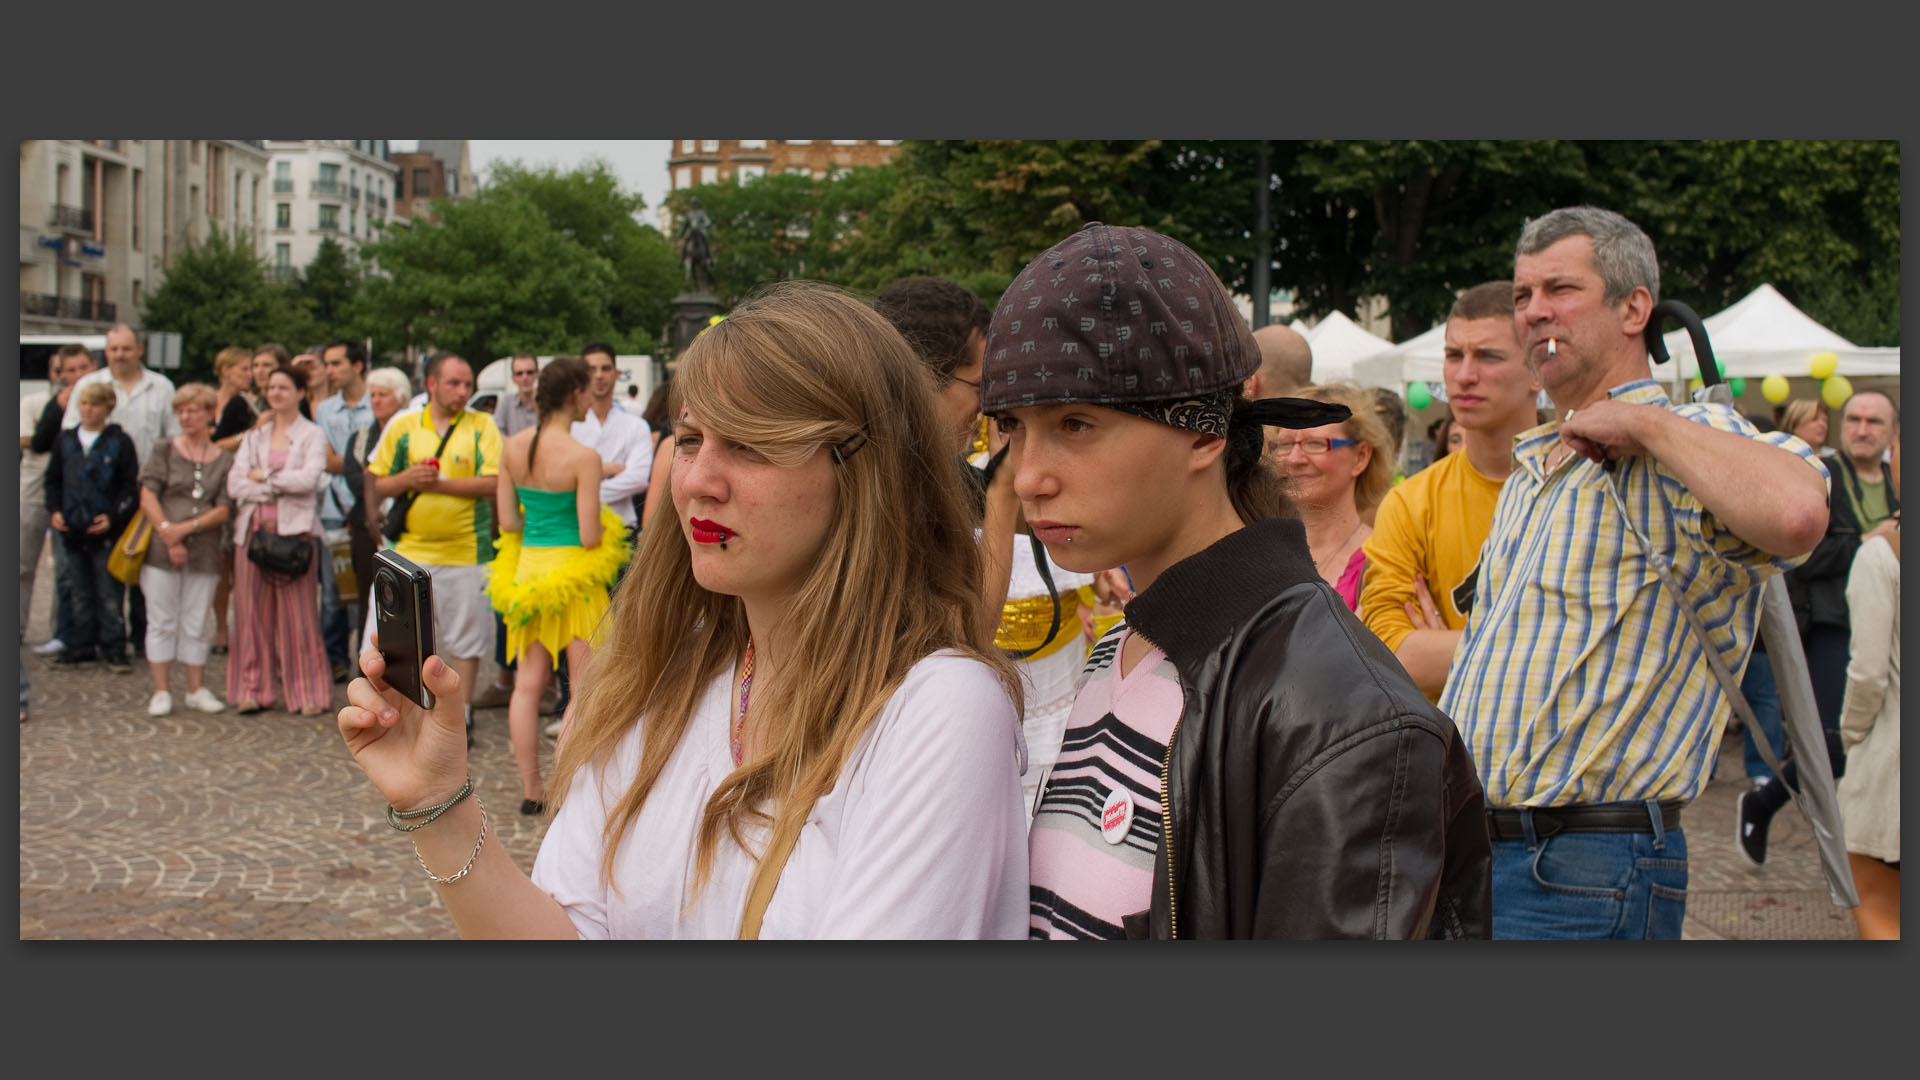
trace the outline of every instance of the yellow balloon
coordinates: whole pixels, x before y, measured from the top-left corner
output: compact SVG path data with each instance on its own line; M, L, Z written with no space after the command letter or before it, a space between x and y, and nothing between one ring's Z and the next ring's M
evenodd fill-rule
M722 314L717 314L710 317L708 324L709 327L716 325L727 317Z
M1765 376L1762 382L1761 387L1763 397L1770 403L1779 404L1785 402L1790 394L1790 384L1786 378L1777 374Z
M1844 376L1835 375L1825 380L1822 385L1821 392L1822 400L1831 408L1837 410L1842 408L1854 392L1848 379Z
M1826 380L1835 374L1838 364L1838 358L1836 354L1830 351L1823 351L1813 355L1810 362L1809 371L1811 377L1817 380Z

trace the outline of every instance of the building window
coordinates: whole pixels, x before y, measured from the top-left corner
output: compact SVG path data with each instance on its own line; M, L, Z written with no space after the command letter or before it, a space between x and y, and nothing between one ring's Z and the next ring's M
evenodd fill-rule
M67 201L68 180L71 168L65 163L61 163L56 166L56 178L54 202L58 205L72 205Z
M718 140L701 140L701 151L704 153L713 153L718 152L719 146Z
M319 179L322 184L337 186L339 165L335 163L322 163L319 167Z
M898 140L875 140L878 146L892 146L897 144Z
M718 169L716 165L709 164L700 166L700 181L703 185L716 183L718 178Z
M349 207L349 223L348 232L349 236L358 236L357 207Z
M849 146L858 145L861 140L831 140L833 145L844 146Z
M250 181L250 195L249 220L257 221L260 215L260 180L256 177Z
M766 173L766 166L754 164L743 164L736 167L735 176L738 182L745 183L763 177Z
M674 179L673 188L678 189L691 187L691 166L682 165L674 168Z
M286 179L290 180L291 163L287 160L279 160L275 162L275 179Z
M741 150L766 150L767 140L740 140L738 145Z
M413 168L412 173L412 189L416 198L422 197L431 193L431 171L426 168Z
M291 229L291 204L285 203L277 203L276 210L275 229Z
M323 204L319 208L319 218L318 227L323 230L338 231L338 224L337 216L339 206Z
M143 282L139 279L134 279L131 284L131 293L133 304L136 309L142 308L144 305Z
M140 228L143 208L143 170L133 168L131 186L131 244L134 251L142 250L141 232Z
M812 177L814 171L805 165L789 165L786 171L790 174L795 174Z
M811 140L785 140L786 144L790 146L803 146L810 145Z
M275 266L284 270L291 267L291 245L287 243L276 243L275 248Z
M202 159L202 142L198 140L190 140L190 158L193 163L199 163Z

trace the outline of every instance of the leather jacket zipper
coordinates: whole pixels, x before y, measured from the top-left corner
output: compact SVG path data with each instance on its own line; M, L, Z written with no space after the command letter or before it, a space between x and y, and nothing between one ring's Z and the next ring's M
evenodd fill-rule
M1161 772L1162 843L1166 853L1169 920L1169 940L1177 939L1177 914L1174 887L1173 813L1170 797L1170 768L1175 739L1181 722L1177 719L1169 735L1166 754Z

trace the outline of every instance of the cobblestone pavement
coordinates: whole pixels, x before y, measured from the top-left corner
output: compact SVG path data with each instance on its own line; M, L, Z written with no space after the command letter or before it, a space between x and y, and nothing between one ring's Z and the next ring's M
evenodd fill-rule
M24 939L252 939L449 938L457 935L415 860L409 842L384 824L384 803L354 764L329 716L201 714L177 705L173 715L155 719L144 711L151 687L145 667L117 677L96 666L65 673L22 646L21 662L33 675L33 717L20 734L20 937ZM1733 803L1745 783L1737 733L1724 742L1716 779L1685 815L1692 867L1685 935L1691 939L1852 938L1852 916L1829 901L1808 827L1795 809L1776 817L1766 866L1754 869L1736 853L1732 840ZM545 823L518 815L519 793L503 708L478 710L471 771L500 839L522 868L530 869ZM51 563L39 574L28 644L47 639ZM206 673L217 694L224 687L225 657L215 656ZM550 770L552 741L543 739L543 771ZM176 702L184 673L174 672Z

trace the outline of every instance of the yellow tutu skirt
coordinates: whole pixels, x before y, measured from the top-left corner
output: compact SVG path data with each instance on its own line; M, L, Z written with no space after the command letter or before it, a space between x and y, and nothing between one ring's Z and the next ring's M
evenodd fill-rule
M521 533L503 533L497 545L488 590L493 608L501 615L506 629L506 654L517 662L524 660L529 646L536 642L544 646L555 669L564 650L572 640L590 640L609 607L609 592L630 553L625 524L612 510L602 506L603 539L599 546L523 547Z

